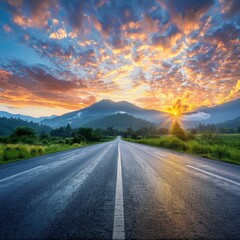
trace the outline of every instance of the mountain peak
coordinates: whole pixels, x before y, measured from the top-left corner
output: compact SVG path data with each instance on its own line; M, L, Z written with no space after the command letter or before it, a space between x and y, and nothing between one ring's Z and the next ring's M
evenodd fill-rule
M93 104L86 108L81 110L81 111L88 110L86 111L92 110L96 111L107 110L112 111L113 114L116 111L126 111L124 112L132 111L136 111L142 109L137 106L129 102L125 101L120 101L116 102L108 99L103 99Z
M100 100L100 101L95 103L95 104L100 103L113 103L115 102L109 99L104 99Z

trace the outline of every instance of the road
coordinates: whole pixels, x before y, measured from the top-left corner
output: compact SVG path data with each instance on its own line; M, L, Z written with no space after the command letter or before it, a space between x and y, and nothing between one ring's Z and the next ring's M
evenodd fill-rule
M125 142L119 138L114 141L91 146L43 156L0 166L0 239L76 239L80 238L115 239L191 239L195 238L218 239L240 239L240 166L179 153L154 147Z

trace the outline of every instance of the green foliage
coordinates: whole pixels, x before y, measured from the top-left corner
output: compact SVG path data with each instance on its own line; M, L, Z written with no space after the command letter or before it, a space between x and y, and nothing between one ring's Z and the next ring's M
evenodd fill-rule
M170 130L170 134L171 134L177 137L182 140L186 140L186 135L183 129L177 121L175 121L172 125Z
M34 129L24 126L22 127L18 127L13 131L12 136L19 138L25 137L34 138L36 137L36 131Z
M236 133L240 133L240 117L236 118L237 119L227 121L223 123L217 124L199 124L194 128L190 129L191 133L195 134L198 133L202 134L206 133L217 134L227 134Z
M240 133L240 127L237 128L237 133Z
M50 135L52 136L59 137L64 137L62 138L70 137L72 136L74 132L69 124L65 127L63 127L57 128L51 131Z
M203 154L201 155L206 156L209 154L210 150L210 146L208 145L206 145L194 140L194 141L189 142L188 145L188 152L194 154L201 154L199 155Z
M113 134L120 133L114 129L105 129L107 130L98 129L94 130L90 128L71 129L70 124L64 128L58 128L55 132L51 132L51 135L61 135L56 133L61 133L62 136L53 136L49 137L48 133L42 132L38 136L35 130L29 127L23 126L17 127L12 133L9 137L0 137L0 163L3 163L37 156L58 151L65 150L86 145L88 141L92 143L96 142L108 140L112 140L111 136L106 135L106 132ZM76 137L72 137L73 134ZM63 129L63 133L61 132Z
M111 126L115 126L115 128L119 130L126 131L129 126L130 128L130 126L135 130L136 130L144 126L149 127L155 125L155 124L150 122L143 119L137 118L131 115L125 113L123 114L118 113L116 114L115 114L108 116L95 120L89 122L84 125L84 127L90 127L95 129L98 128L106 128Z
M39 155L39 149L43 148L40 146L32 146L24 144L20 144L12 145L14 144L9 144L7 145L1 145L0 152L0 163L1 161L5 162L14 160L27 158L30 157Z
M221 160L234 163L240 164L240 135L238 134L226 135L216 135L212 138L205 138L200 135L199 137L196 137L196 139L185 142L175 136L164 136L157 138L144 138L137 140L131 139L127 139L127 140L139 143L166 148L179 151L201 156L209 158Z
M32 122L25 121L20 119L10 118L0 117L0 136L7 136L11 134L17 126L18 127L25 126L33 129L38 133L44 132L49 133L52 129L51 127Z
M212 139L216 139L218 136L216 133L208 131L204 131L201 135L203 139L211 140Z
M94 130L91 128L79 128L77 135L78 138L83 139L84 139L90 142L99 141L101 140L101 136L99 132L95 130Z
M64 144L51 144L47 146L30 145L26 144L0 144L0 163L3 163L7 162L12 161L34 157L48 153L51 153L63 150L71 149L71 148L83 146L81 144L77 144L73 146L72 145Z
M9 142L14 143L23 142L21 143L33 144L35 141L37 137L36 132L34 129L24 126L19 127L15 128L9 139Z
M174 136L171 136L168 140L167 142L166 140L165 147L166 147L170 149L174 149L184 151L186 151L187 147L185 143L179 138Z
M127 128L126 132L121 133L123 134L118 134L124 136L126 138L131 137L135 139L138 139L142 137L148 138L146 137L159 137L160 135L164 135L168 134L168 129L164 128L159 128L152 126L148 127L143 127L137 130L134 130L132 127L128 128Z

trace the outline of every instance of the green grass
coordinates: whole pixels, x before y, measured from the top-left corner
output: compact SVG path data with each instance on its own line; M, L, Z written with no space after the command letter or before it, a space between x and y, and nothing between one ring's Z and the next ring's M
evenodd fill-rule
M29 158L39 156L46 154L75 148L80 147L85 145L87 144L75 144L71 145L65 144L59 144L39 145L18 144L0 144L0 164L6 163Z
M101 142L95 142L91 143L82 142L81 144L74 143L73 145L61 143L51 143L44 145L32 145L20 143L18 144L4 144L0 143L0 164L2 164L12 162L29 158L43 155L47 154L75 148L92 145L96 144ZM103 139L102 139L101 143L102 142L113 141L116 137L111 137Z
M210 139L205 139L200 135L196 136L196 139L185 142L181 140L174 136L164 136L157 138L143 138L138 140L128 139L130 138L124 140L133 142L145 144L153 146L161 147L178 151L200 156L218 160L220 160L237 164L240 164L240 134L223 134L221 135L217 135Z

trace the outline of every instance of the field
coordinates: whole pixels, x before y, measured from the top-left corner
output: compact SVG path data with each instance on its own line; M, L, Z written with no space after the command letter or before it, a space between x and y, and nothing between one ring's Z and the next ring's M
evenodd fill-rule
M221 134L208 137L201 135L196 135L194 139L187 141L183 141L178 138L174 136L167 135L156 138L144 138L136 140L129 138L125 139L125 140L133 142L145 144L174 150L191 154L204 157L233 163L240 164L240 134Z

